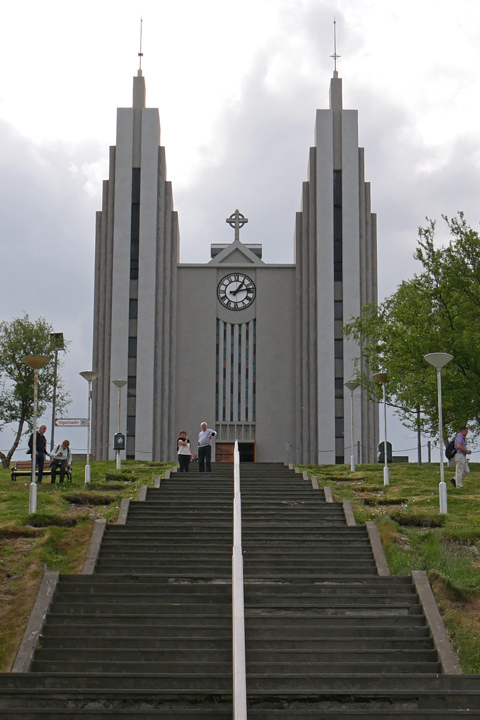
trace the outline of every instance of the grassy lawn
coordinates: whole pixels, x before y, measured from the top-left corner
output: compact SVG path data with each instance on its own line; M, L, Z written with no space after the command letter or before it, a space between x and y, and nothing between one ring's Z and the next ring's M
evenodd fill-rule
M30 478L18 478L16 482L11 481L9 470L0 469L0 671L5 672L11 669L32 608L45 567L65 573L79 573L82 569L96 518L105 518L111 522L116 520L122 498L136 498L141 485L153 486L154 476L163 474L170 465L127 461L122 463L122 472L116 471L114 462L92 462L91 467L91 482L88 487L84 482L84 463L75 462L72 484L58 484L52 485L47 475L37 490L37 514L28 516Z
M378 525L392 575L407 575L413 570L426 571L464 673L480 673L480 464L470 463L471 473L464 481L464 489L454 489L449 480L454 474L452 468L445 466L448 497L448 515L440 515L438 485L440 478L438 465L390 464L390 486L383 487L383 465L357 465L357 472L351 474L349 466L309 466L301 468L318 477L320 486L330 485L335 502L346 498L351 501L358 525L372 519Z

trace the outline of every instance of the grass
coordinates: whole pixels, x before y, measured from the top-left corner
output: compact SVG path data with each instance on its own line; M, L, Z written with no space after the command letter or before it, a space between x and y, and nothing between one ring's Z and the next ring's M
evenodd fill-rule
M96 518L104 518L113 523L117 518L121 501L124 497L135 499L142 484L152 486L155 477L173 464L147 463L128 461L122 463L122 472L115 471L115 462L91 462L91 483L87 487L84 482L84 463L75 463L72 484L52 485L47 476L37 490L37 513L28 515L30 478L11 481L9 470L0 469L0 672L7 672L11 669L38 591L45 567L64 573L79 573L82 569ZM110 475L114 475L114 481L105 480Z
M348 466L302 466L311 474L318 478L320 486L330 485L335 502L350 499L358 525L370 519L377 523L392 575L408 575L413 569L426 571L455 650L458 654L463 673L480 673L480 465L471 463L471 474L465 479L463 489L454 489L448 480L454 474L451 467L445 467L448 497L448 513L440 515L438 488L440 478L438 465L390 464L390 486L383 487L383 465L358 465L355 473L349 472Z

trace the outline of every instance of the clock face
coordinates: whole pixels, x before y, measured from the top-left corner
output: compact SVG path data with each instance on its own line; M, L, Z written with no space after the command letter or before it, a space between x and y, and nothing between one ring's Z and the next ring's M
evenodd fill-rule
M255 298L256 292L255 286L253 282L249 277L242 273L230 273L221 280L218 286L217 291L218 299L227 309L234 310L241 310L251 305Z

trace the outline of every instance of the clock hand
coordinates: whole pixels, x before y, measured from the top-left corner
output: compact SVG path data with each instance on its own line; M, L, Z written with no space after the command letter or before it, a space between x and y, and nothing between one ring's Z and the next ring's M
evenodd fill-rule
M235 295L243 289L244 289L245 281L243 280L239 287L236 288L236 290L232 291L231 295Z

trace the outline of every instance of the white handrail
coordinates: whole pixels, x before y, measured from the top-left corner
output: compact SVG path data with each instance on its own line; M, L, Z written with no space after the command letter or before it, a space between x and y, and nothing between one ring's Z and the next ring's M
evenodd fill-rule
M236 441L234 451L234 487L233 520L234 529L233 536L232 565L232 652L233 674L233 720L247 720L246 671L245 638L244 599L243 556L241 534L241 505L240 482L240 462L238 446L238 441Z

